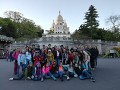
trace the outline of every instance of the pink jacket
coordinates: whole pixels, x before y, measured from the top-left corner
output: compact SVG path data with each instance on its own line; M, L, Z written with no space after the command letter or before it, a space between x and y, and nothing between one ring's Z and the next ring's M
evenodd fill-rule
M14 51L12 55L12 56L16 61L18 59L18 55L21 53Z
M46 67L43 66L42 71L45 75L46 74L49 72L50 68L50 66Z

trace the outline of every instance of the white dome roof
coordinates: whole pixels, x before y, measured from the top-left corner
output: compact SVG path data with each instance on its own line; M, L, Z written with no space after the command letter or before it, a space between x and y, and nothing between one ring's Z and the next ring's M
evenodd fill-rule
M59 16L58 14L56 21L56 24L60 22L63 22L63 18L60 14L60 10L59 12Z
M64 26L68 27L67 26L67 24L65 20L64 21Z

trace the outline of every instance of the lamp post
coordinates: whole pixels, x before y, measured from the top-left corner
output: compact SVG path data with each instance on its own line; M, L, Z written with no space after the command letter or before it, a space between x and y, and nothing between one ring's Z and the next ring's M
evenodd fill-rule
M0 26L0 33L2 29L2 26Z

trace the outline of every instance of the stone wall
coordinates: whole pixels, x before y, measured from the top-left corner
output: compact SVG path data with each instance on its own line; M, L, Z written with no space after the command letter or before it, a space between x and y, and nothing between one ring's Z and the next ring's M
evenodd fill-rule
M54 45L61 46L59 45L69 46L69 48L79 45L86 45L97 46L98 50L99 50L100 54L102 54L109 50L115 46L120 46L120 42L114 42L110 41L112 42L108 41L94 40L73 40L69 38L66 39L62 38L49 38L43 39L45 38L42 38L38 39L34 39L34 41L29 41L21 42L17 42L11 45L13 46L10 47L17 48L15 47L23 48L24 46L29 44L29 45L33 44L40 45L42 48L42 45L46 45L51 44L53 47Z

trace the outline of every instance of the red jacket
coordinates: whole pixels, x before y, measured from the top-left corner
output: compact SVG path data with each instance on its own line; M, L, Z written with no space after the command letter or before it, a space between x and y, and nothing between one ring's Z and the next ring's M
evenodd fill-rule
M33 60L34 66L43 59L41 55L39 56L34 56Z
M69 61L73 61L74 57L74 54L72 53L68 55L68 59Z

